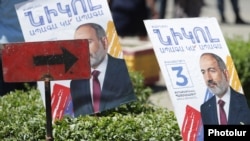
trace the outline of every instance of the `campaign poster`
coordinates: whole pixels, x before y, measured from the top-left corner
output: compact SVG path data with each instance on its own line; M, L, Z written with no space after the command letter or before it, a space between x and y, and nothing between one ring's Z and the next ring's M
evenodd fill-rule
M150 39L152 43L155 54L165 81L166 86L173 104L174 110L182 136L184 141L203 141L203 130L200 112L200 106L212 96L213 94L208 90L203 77L200 66L200 56L204 53L213 53L221 57L226 64L226 66L229 71L231 87L237 91L243 93L242 87L239 79L228 48L216 18L211 17L191 18L171 19L167 19L145 20L144 22Z
M29 0L15 5L16 10L23 34L25 42L36 41L42 42L43 41L52 41L76 39L83 39L79 37L84 34L84 39L88 39L90 51L93 42L92 38L85 36L94 34L98 41L98 45L102 46L103 50L98 52L99 53L104 50L108 53L101 60L106 60L98 63L103 66L94 65L99 69L102 70L99 76L99 87L101 87L101 95L97 96L99 99L97 111L94 111L93 106L94 96L92 88L92 76L90 79L78 80L65 80L51 81L51 102L53 119L60 119L65 115L69 115L73 117L77 117L81 115L86 115L93 114L116 107L129 102L136 100L133 88L123 56L121 48L107 0L42 0ZM38 81L38 88L41 92L41 96L45 103L45 89L43 81ZM89 28L83 28L79 26L87 23L92 25L86 26ZM105 35L99 35L103 37L96 37L105 30ZM93 55L90 52L90 57L95 56L101 56L97 54ZM91 31L85 31L90 28L91 26Z

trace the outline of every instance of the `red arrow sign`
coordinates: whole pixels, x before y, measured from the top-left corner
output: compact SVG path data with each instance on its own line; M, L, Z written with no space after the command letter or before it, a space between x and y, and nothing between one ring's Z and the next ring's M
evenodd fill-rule
M53 80L81 79L90 78L90 66L88 42L87 40L63 40L59 41L54 41L32 42L17 43L3 44L4 47L2 51L2 57L3 71L4 81L9 82L26 82L39 81L44 79L44 77L49 77Z

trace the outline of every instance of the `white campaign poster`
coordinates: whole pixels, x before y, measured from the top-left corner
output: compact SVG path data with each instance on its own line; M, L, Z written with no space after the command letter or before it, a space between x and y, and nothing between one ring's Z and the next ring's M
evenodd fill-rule
M117 85L111 85L112 88L107 88L106 92L103 92L101 99L108 100L100 104L101 109L100 111L109 109L131 101L135 101L135 96L132 87L130 87L131 83L127 81L128 77L128 73L126 69L120 70L116 74L116 70L111 68L126 68L121 48L108 4L108 0L36 0L29 0L15 5L16 10L23 34L25 42L34 41L65 40L74 39L74 34L77 27L85 23L94 23L100 25L105 30L108 42L108 57L119 62L116 66L112 66L105 71L105 79L110 69L110 73L124 77L124 78L113 76L107 80ZM72 103L70 93L71 93L69 88L71 80L67 80L63 81L51 81L52 103L53 118L60 118L66 114L74 116L74 112L78 112L76 110L72 110ZM80 107L82 103L92 103L89 88L86 96L82 96L84 101L78 103L79 109L78 115L93 114L92 107L93 106L87 105ZM38 87L41 92L43 100L44 101L45 90L43 81L38 82ZM117 86L121 87L125 81L129 86L129 88L123 91L119 88L114 88ZM103 83L103 91L106 85L106 79ZM123 80L113 80L121 78ZM78 101L77 96L74 100ZM88 111L84 111L85 107ZM122 74L119 73L126 73L126 75ZM116 96L111 94L116 93ZM116 92L117 89L120 92ZM108 65L112 63L109 62ZM107 85L110 87L110 84Z
M144 22L150 39L153 45L154 50L170 96L182 135L184 141L190 141L203 140L200 111L200 105L209 98L213 95L208 91L200 69L199 61L202 53L214 53L221 57L226 64L231 76L230 84L236 91L242 92L242 88L228 48L216 18L208 18L192 18L170 19L144 20Z

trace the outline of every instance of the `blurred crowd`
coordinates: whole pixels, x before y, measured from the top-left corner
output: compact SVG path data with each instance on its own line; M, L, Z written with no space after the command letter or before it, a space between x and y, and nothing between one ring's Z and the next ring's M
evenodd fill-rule
M119 36L121 37L132 36L138 36L142 40L147 40L147 34L143 22L144 19L162 19L166 17L168 4L168 0L126 0L126 2L123 0L109 0L110 7L115 25ZM200 16L202 9L206 4L204 0L173 0L173 13L172 18L198 17ZM230 1L235 18L235 24L249 24L241 18L240 13L240 9L239 4L240 0L230 0ZM225 0L217 0L216 2L219 15L220 15L220 23L228 23L227 19L225 16ZM226 7L229 8L231 7Z

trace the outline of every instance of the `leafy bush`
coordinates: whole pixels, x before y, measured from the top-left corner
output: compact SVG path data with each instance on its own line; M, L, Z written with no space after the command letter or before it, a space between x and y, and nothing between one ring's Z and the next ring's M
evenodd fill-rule
M239 37L232 38L226 38L226 41L231 54L233 60L242 85L243 87L244 93L245 93L248 100L250 106L250 103L250 65L250 39L246 41L247 40L244 40L240 37Z
M161 140L170 141L181 140L180 133L176 118L173 112L163 108L154 107L147 103L147 98L153 93L151 89L143 85L143 76L135 72L131 73L131 77L138 100L138 101L127 104L104 112L95 116L84 116L76 118L65 117L61 120L55 121L53 124L53 136L55 141L71 141L86 140L95 141L112 140L130 141L135 140L139 141L144 140L163 141ZM46 134L46 113L39 91L35 89L30 89L30 91L16 91L4 96L0 98L0 127L3 127L0 131L0 139L6 141L11 140L45 140Z
M34 89L29 91L24 93L24 92L19 90L11 93L0 98L0 127L2 128L0 131L0 139L9 140L32 140L41 139L45 137L45 110L39 92Z
M227 39L226 41L227 43L232 57L236 68L242 84L244 85L246 84L250 84L250 78L249 80L250 74L250 54L250 40L248 41L243 40L242 38L237 37L233 39Z

